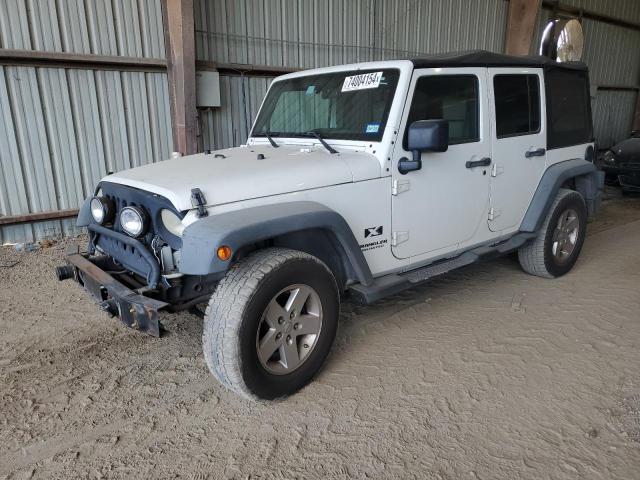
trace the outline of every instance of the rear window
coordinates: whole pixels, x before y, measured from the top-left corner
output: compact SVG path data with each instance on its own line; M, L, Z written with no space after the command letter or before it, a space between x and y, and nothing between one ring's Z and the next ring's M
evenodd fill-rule
M593 137L588 76L586 72L555 69L550 69L545 72L547 115L548 119L547 148L556 148L592 142Z
M496 136L500 138L532 134L540 132L540 101L538 76L527 74L499 74L493 78L496 118Z

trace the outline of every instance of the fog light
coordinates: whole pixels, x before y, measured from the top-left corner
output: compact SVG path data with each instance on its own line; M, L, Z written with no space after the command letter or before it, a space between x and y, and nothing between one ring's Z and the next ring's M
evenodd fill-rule
M225 261L226 261L230 259L232 255L232 249L228 246L222 246L217 249L217 256L220 260Z

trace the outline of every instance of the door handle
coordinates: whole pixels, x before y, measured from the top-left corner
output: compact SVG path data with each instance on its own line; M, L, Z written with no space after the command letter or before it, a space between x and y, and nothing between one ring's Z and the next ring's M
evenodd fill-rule
M491 158L487 157L484 157L479 160L473 161L467 161L466 164L466 168L471 168L485 166L489 166L491 163Z
M525 154L525 158L529 158L537 156L544 156L546 152L546 148L537 148L539 149L534 149L526 151Z

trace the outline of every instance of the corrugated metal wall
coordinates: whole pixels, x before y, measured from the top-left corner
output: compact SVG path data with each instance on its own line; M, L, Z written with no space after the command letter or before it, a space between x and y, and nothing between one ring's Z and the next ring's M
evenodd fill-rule
M173 149L166 73L15 66L0 66L0 216L78 207L102 174L166 158ZM504 46L508 1L497 0L194 0L197 59L218 62L307 68L351 62L408 57L425 53L480 48L501 52ZM165 58L161 0L0 0L0 48L153 58ZM200 143L203 148L221 148L243 143L271 78L236 74L221 75L221 108L200 110ZM583 23L586 37L585 56L595 85L638 85L640 81L640 32L586 19ZM607 146L625 136L630 126L636 91L600 91L594 101L596 134L601 146ZM74 231L72 219L0 228L0 243L27 241ZM640 23L640 0L563 0L569 4ZM541 30L550 13L544 9L536 30Z
M351 62L407 57L427 53L480 48L500 52L504 51L506 20L509 1L497 0L195 0L196 53L198 59L222 62L307 68ZM243 143L269 79L243 76L221 76L221 108L200 111L201 143L205 148L222 148ZM593 84L639 85L640 81L640 32L585 19L583 23L586 40L584 59L590 66ZM601 145L608 146L628 134L635 103L636 92L598 91L593 107L596 136ZM630 21L640 21L640 0L569 0L564 3ZM539 33L551 14L548 10L543 10L536 29Z
M167 158L172 150L172 139L166 73L115 71L17 66L0 66L0 216L79 207L83 199L90 194L98 180L107 173ZM0 5L0 48L153 58L165 58L161 0L1 0ZM29 241L74 232L74 220L58 220L0 228L0 244Z
M306 68L374 60L410 57L426 53L479 48L495 51L503 51L508 3L502 0L260 0L195 0L196 55L198 59L221 62ZM242 77L221 75L221 109L200 110L202 146L220 148L241 144L247 138L247 126L251 124L271 78Z
M584 18L582 22L585 39L583 60L589 65L591 85L596 86L640 86L640 32L634 30ZM626 137L630 132L637 94L635 91L598 90L593 101L594 129L599 148L607 148ZM640 0L566 0L567 4L628 21L640 22ZM551 11L544 9L539 17L532 53L537 51L542 31L551 16Z

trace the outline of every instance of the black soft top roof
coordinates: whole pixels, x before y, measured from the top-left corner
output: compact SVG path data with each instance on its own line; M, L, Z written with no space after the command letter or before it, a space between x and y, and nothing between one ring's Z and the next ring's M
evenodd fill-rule
M513 56L495 53L483 50L471 50L473 51L453 52L441 54L429 55L411 59L415 68L454 67L528 67L549 69L554 68L573 70L587 70L587 66L581 62L557 62L543 56Z

